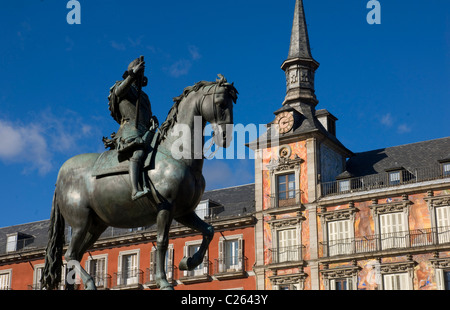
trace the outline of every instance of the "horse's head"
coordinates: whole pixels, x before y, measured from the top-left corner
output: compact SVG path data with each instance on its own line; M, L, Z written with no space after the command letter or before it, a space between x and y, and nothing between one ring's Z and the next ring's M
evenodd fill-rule
M233 103L236 103L238 92L233 84L229 84L223 76L219 75L220 79L210 85L205 86L203 89L203 97L200 103L200 112L204 120L205 121L211 123L214 132L213 136L215 144L221 147L228 147L231 143L233 135L232 128L234 127L226 125L233 125Z

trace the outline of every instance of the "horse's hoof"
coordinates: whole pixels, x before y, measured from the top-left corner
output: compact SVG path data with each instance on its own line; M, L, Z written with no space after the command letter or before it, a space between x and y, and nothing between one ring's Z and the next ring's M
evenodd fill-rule
M174 290L173 286L171 285L168 286L160 288L160 290Z
M190 259L189 257L185 257L180 261L179 266L179 270L189 270L188 260Z

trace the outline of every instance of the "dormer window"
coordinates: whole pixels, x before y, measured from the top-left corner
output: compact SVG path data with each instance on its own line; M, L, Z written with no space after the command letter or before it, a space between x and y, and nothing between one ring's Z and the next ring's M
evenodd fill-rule
M400 172L401 171L392 171L394 172L389 172L389 184L391 185L395 185L399 184L401 179Z
M33 236L32 236L18 232L10 234L7 235L6 252L7 253L12 252L20 250L24 248L33 242Z
M338 181L339 187L339 191L340 193L345 192L351 191L350 190L350 180L346 179L348 180L342 180Z
M391 185L397 185L403 182L404 181L409 181L407 180L411 178L405 176L405 169L402 167L395 167L397 168L386 169L385 171L387 172L388 178L388 184ZM406 180L403 179L406 178Z
M352 182L353 174L347 171L344 171L344 172L337 176L336 178L338 186L339 193L343 193L348 192L352 190L352 188L351 184L353 184L356 182Z
M220 204L216 202L209 199L207 200L201 201L198 205L195 210L195 212L202 220L207 219L217 215L218 214L224 210L223 206Z
M6 251L7 253L16 251L17 249L17 239L18 235L16 232L15 234L11 234L7 236L7 240Z

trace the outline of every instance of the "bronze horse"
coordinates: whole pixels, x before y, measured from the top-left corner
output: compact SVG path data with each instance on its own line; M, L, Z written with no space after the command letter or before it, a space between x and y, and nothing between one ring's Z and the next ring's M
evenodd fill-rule
M56 289L61 280L62 259L65 221L72 227L72 237L64 256L67 261L80 261L85 253L98 239L108 226L123 228L131 228L147 226L155 224L157 229L156 282L160 289L174 289L167 280L164 268L169 239L169 230L173 219L182 224L203 233L203 241L198 251L191 257L184 257L179 266L179 270L192 270L202 263L206 251L214 235L213 227L196 216L195 210L204 192L205 180L202 174L203 160L204 128L208 122L212 124L214 144L223 147L229 147L233 135L225 128L233 123L233 102L236 103L238 93L233 84L229 84L224 77L219 75L221 79L214 82L201 81L185 89L182 95L174 99L175 103L169 113L166 120L159 129L159 137L153 154L154 168L144 171L151 188L151 194L135 201L131 200L131 189L129 177L124 173L101 178L93 177L92 167L101 154L82 154L69 159L61 168L58 175L52 206L48 242L44 271L41 281L44 289ZM93 278L79 265L81 278L86 289L96 289ZM183 145L183 154L190 156L173 156L173 151L178 149L179 145ZM184 132L181 136L176 132L183 128L190 128L189 135ZM198 148L199 139L201 139L201 155L195 153ZM200 128L194 129L195 120L200 120Z

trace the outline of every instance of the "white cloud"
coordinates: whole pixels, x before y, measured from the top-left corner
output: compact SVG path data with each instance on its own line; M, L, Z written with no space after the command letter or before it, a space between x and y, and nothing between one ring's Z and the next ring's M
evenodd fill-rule
M81 151L80 144L90 137L92 137L96 130L94 126L85 123L81 117L74 113L70 113L63 116L55 116L48 110L37 115L36 119L26 124L0 119L0 136L2 140L0 144L0 160L6 164L15 163L23 164L25 174L36 170L40 175L45 175L53 169L54 159L56 155L71 155L75 152Z
M193 60L194 62L202 57L199 51L198 47L189 44L188 49L190 56L191 59L181 59L172 64L170 67L165 69L169 74L171 76L177 78L181 76L186 75L188 74L193 64Z
M198 47L194 46L195 45L190 45L188 48L190 54L193 60L197 60L201 58L202 57L200 53L199 54L199 50Z
M112 48L113 48L119 51L124 51L126 48L124 44L120 43L117 42L113 40L112 42L111 40L111 44Z
M39 126L35 124L27 125L14 124L0 119L0 135L3 141L0 145L0 160L7 162L20 163L25 163L27 168L24 171L36 170L43 175L49 172L51 168L51 155L48 149L48 145L43 133L43 129Z
M168 73L173 77L177 77L175 78L188 74L191 67L192 67L192 63L188 60L182 59L172 64L168 69Z
M391 127L393 124L393 119L390 113L388 113L383 116L382 117L380 122L382 123L380 124L386 125L384 126Z
M399 125L397 129L398 133L402 134L411 132L411 127L406 124L403 124Z

